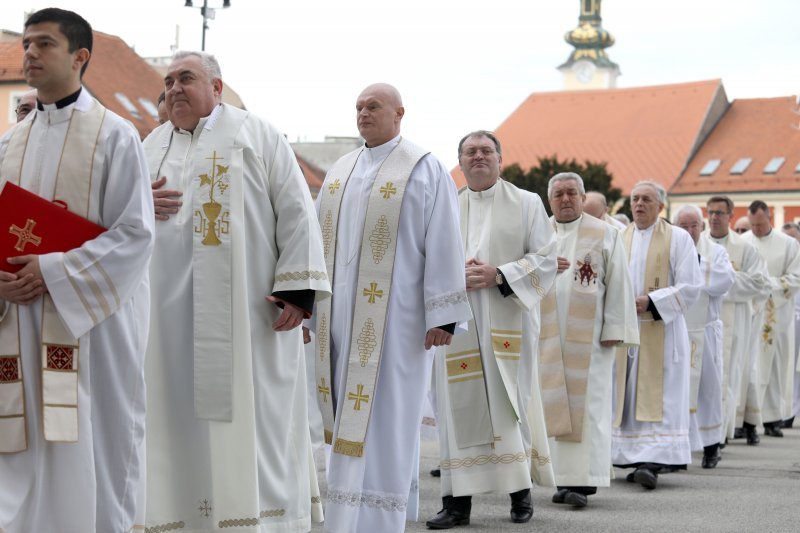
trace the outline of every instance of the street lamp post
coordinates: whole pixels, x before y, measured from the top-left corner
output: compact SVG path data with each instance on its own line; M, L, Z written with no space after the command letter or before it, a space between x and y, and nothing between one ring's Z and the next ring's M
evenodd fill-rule
M215 15L216 9L208 7L208 0L203 0L203 6L199 8L203 18L202 33L202 43L201 50L205 52L205 37L206 31L209 27L207 21L215 19ZM223 0L222 8L225 9L230 7L230 0ZM185 7L194 7L192 0L185 0Z

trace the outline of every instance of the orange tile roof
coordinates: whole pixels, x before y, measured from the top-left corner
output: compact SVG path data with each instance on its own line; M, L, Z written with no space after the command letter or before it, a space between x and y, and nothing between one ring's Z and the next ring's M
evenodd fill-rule
M518 163L525 171L537 164L537 158L555 155L561 160L574 158L579 161L606 162L614 178L613 184L627 194L638 180L653 179L669 187L677 179L703 135L728 103L720 79L697 82L635 88L539 93L531 94L495 131L503 147L503 165ZM458 167L451 174L459 187L466 183L463 175Z
M774 98L746 99L734 100L725 114L700 148L671 190L671 194L689 194L800 190L800 173L796 170L800 164L800 119L794 97ZM741 175L733 175L730 171L732 166L741 158L752 158L751 163ZM775 174L764 174L764 168L774 157L784 157L785 161ZM700 176L701 169L711 159L721 159L719 167L709 176Z
M146 136L158 123L141 103L138 98L148 99L155 105L159 94L163 89L163 78L119 37L95 31L94 35L93 50L89 65L84 76L83 83L92 95L106 107L128 120L135 126L142 137ZM25 81L22 70L23 52L21 38L0 44L0 81ZM118 92L122 93L132 102L141 118L134 117L114 95Z
M22 66L22 59L23 51L21 45L21 39L5 42L0 42L0 81L24 81Z
M294 154L313 196L316 196L324 181L325 173L320 169L303 158L295 151Z

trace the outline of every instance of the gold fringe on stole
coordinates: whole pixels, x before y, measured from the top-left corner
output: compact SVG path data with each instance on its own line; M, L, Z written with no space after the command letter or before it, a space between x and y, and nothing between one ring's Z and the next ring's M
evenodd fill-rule
M663 418L663 406L664 372L663 368L665 329L663 322L654 320L650 312L639 316L640 345L638 355L638 367L635 414L635 420L643 422L660 422ZM672 228L668 222L659 218L656 222L647 253L645 276L645 294L668 286ZM623 378L617 385L617 411L615 419L615 425L621 424L625 395L625 380L627 373L627 360L620 361L619 355L617 361L622 363L622 369L618 363L617 375ZM631 224L623 233L626 250L629 258L635 229L635 225Z

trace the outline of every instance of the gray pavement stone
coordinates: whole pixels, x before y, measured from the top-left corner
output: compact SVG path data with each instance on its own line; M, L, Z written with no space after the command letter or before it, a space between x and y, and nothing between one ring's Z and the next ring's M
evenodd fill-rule
M747 532L800 533L800 428L784 429L785 438L761 437L761 445L748 447L744 440L731 441L723 451L718 468L705 470L700 467L701 453L696 453L687 471L660 475L657 490L647 491L639 486L625 481L626 471L617 469L611 487L599 490L597 495L589 497L589 505L582 510L551 503L553 488L535 486L533 490L534 516L529 524L512 524L508 518L510 498L502 494L484 494L474 496L470 525L452 530L468 532L615 532L695 532L710 533ZM407 522L406 532L428 531L424 522L441 508L439 481L427 473L438 464L438 443L423 440L421 450L420 481L420 522ZM324 476L319 473L323 500L325 495ZM322 524L315 524L312 531L322 532Z

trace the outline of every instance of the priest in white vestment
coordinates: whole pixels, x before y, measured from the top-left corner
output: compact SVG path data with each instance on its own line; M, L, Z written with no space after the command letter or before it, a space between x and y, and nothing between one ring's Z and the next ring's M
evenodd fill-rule
M629 264L639 320L640 346L617 354L615 369L615 417L612 438L612 461L615 466L637 468L627 479L649 489L655 489L659 472L683 469L692 461L689 437L689 391L690 345L684 315L697 298L702 283L696 251L691 237L682 229L672 226L658 216L667 201L664 188L654 182L640 182L632 189L631 200L634 222L622 234L629 256Z
M607 223L619 231L623 231L627 226L608 214L608 207L605 195L597 191L586 191L586 200L583 206L583 212Z
M510 495L510 520L516 523L526 523L532 516L531 477L541 483L552 484L552 473L535 362L538 336L538 305L554 280L556 269L554 236L540 197L500 179L501 145L492 132L476 131L463 137L458 146L459 163L468 183L459 193L461 233L467 260L463 268L474 318L468 325L468 332L457 336L449 347L436 351L435 375L439 430L441 478L443 509L426 523L430 529L445 529L470 523L472 495L490 492L502 492Z
M639 345L638 323L627 258L620 232L614 227L586 214L583 209L584 187L582 178L576 173L561 173L549 179L548 198L553 214L551 221L556 230L559 273L555 285L542 307L542 328L539 361L550 438L550 447L557 488L551 501L581 507L587 506L589 495L596 494L598 487L609 487L611 478L612 372L616 348Z
M723 420L722 439L747 437L748 444L755 445L760 441L755 427L760 425L760 405L757 392L757 350L751 348L757 345L763 319L763 307L768 289L768 275L765 262L754 248L730 227L734 204L728 196L712 196L707 202L709 226L704 235L725 248L735 272L735 282L724 297L721 313L723 325Z
M800 413L800 290L795 295L794 303L795 309L795 366L793 404L791 416L783 421L783 427L788 428L793 427L795 417ZM796 240L800 241L800 225L794 222L784 224L782 228L783 232Z
M329 464L325 531L340 533L403 532L406 519L416 520L418 501L419 432L424 396L430 384L433 355L431 348L449 343L456 325L471 318L463 274L464 256L459 233L456 188L447 170L435 157L399 135L404 110L398 90L387 84L373 84L363 90L356 102L356 120L366 145L339 159L328 173L317 200L329 274L333 279L333 299L316 307L318 402L323 413L326 441L333 446Z
M791 416L793 400L795 365L794 320L794 295L800 287L800 245L797 240L779 231L774 231L771 225L769 207L763 202L757 199L748 207L748 216L752 231L743 237L753 245L766 262L771 284L771 294L765 305L764 320L761 336L759 362L760 392L762 400L762 417L765 436L782 437L782 421Z
M686 314L691 346L690 401L690 438L693 451L703 450L702 468L715 468L718 463L720 446L723 441L723 325L720 316L723 298L735 281L735 274L728 255L724 248L714 243L702 233L704 226L702 211L694 205L685 205L674 214L674 224L688 232L696 246L703 283L698 298Z
M171 121L154 130L144 141L156 205L156 243L151 270L154 303L147 359L148 400L147 439L148 484L147 527L153 531L228 532L309 532L312 520L321 521L321 505L309 434L305 361L300 324L312 311L314 300L329 296L330 290L322 254L321 237L308 187L287 141L272 125L248 112L220 103L222 87L219 65L213 56L200 52L178 52L165 75L166 99Z
M130 123L100 105L81 85L80 77L92 50L92 27L75 12L47 8L31 15L25 24L23 71L29 84L38 88L39 107L0 139L0 189L17 185L45 199L62 203L68 210L107 229L102 234L69 251L36 255L37 239L48 238L33 227L29 235L19 235L22 256L11 260L23 269L14 274L0 271L0 530L6 533L61 532L121 532L143 527L145 393L144 388L144 360L149 308L147 267L153 244L153 211L144 155L138 135Z

